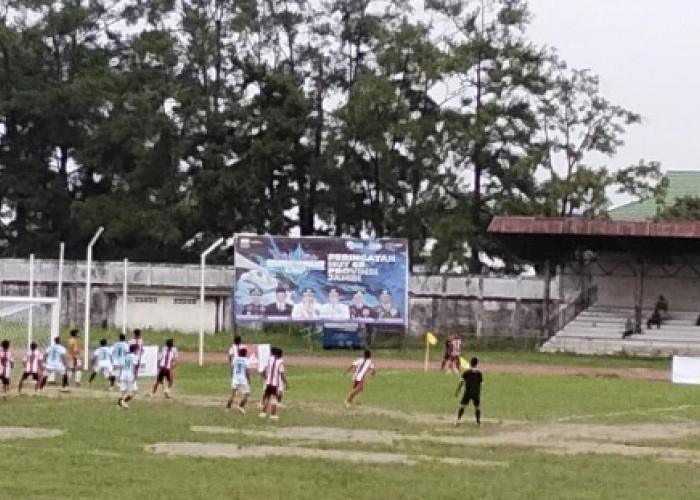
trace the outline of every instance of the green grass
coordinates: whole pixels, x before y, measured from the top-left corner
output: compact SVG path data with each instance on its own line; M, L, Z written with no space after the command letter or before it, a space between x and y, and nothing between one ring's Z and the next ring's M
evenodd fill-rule
M596 356L554 353L542 353L532 348L531 342L509 342L505 340L496 341L488 339L465 339L465 356L475 355L492 363L536 364L605 367L666 369L671 361L667 358L642 358L630 356ZM292 355L349 357L355 354L351 351L344 349L323 350L319 337L310 338L302 331L291 327L285 330L253 331L243 331L242 335L244 343L264 343L282 346L287 354ZM425 360L425 345L423 340L418 337L404 341L404 347L398 348L372 347L374 358L389 359ZM173 338L179 349L185 351L199 351L199 338L197 334L190 334L168 331L144 330L145 343L162 345L167 338ZM230 332L205 335L205 352L226 352L231 345L232 337ZM91 344L94 348L102 337L113 340L118 336L119 330L94 328L91 331ZM442 348L440 344L430 349L430 360L438 363L442 358Z
M319 448L363 450L508 461L508 470L423 463L414 466L372 465L293 458L210 459L160 456L144 452L145 444L182 441L270 445L285 444L271 438L195 433L189 428L195 424L238 428L269 429L271 423L258 419L253 408L246 417L221 411L228 391L227 366L181 364L176 375L176 396L196 396L214 406L197 406L178 401L136 399L129 411L117 410L112 397L92 399L70 395L53 398L12 397L0 404L0 426L31 426L63 429L63 436L38 440L0 440L0 498L163 498L176 499L261 497L265 498L362 499L391 498L420 499L483 498L594 499L685 498L700 485L696 466L609 455L558 456L512 446L470 446L401 441L390 445L365 443L306 443ZM666 383L612 378L534 376L485 373L482 407L488 421L481 430L467 426L456 430L444 424L425 424L417 416L451 419L457 406L454 391L458 378L441 373L380 370L360 398L360 407L375 408L376 412L344 412L341 403L349 387L349 378L340 370L289 366L288 371L290 386L286 394L288 406L277 426L316 426L387 430L409 433L427 432L472 436L493 435L501 429L494 420L516 420L543 425L564 419L570 422L624 425L639 422L658 422L670 426L680 420L698 422L700 418L699 388ZM700 449L700 437L685 439L685 448ZM253 377L253 397L261 393L260 379ZM653 445L681 445L681 439Z

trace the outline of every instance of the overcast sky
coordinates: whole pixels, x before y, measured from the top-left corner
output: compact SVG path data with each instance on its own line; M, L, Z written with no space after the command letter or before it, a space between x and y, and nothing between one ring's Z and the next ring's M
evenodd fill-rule
M697 97L700 80L698 20L700 16L700 0L528 0L534 19L529 33L534 42L556 47L561 55L571 66L590 69L601 77L602 91L610 100L642 115L644 123L632 127L625 137L626 144L607 165L612 168L626 166L641 159L661 161L663 170L700 170L700 162L695 161L697 145L700 141L700 108Z

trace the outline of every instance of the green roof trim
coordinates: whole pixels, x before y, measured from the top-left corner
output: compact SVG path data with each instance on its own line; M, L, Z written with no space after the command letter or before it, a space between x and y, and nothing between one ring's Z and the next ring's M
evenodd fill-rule
M669 171L664 176L667 183L666 194L661 205L657 204L657 199L653 197L640 201L626 204L612 209L608 212L610 219L615 220L642 220L654 218L657 214L658 209L664 206L672 206L676 199L688 196L700 196L700 171Z

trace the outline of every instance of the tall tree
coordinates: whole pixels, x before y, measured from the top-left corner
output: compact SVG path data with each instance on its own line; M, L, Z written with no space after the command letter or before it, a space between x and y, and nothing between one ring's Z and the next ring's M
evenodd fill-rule
M531 96L545 92L546 83L541 71L542 59L540 50L530 44L524 34L530 17L525 2L518 0L489 0L465 2L454 0L434 0L426 5L439 19L446 32L443 41L450 54L446 68L453 87L444 104L449 107L447 123L452 155L447 165L448 176L444 188L445 204L449 213L440 215L441 223L435 225L440 232L434 255L460 266L467 266L473 271L480 271L482 253L498 253L498 247L485 231L497 207L515 207L519 205L508 201L529 197L533 188L532 175L535 166L529 158L532 153L531 139L537 128L530 102Z
M614 173L605 166L593 164L604 158L611 158L624 143L622 137L629 126L639 123L641 119L639 115L611 102L602 96L598 77L586 70L569 69L567 65L556 56L551 56L551 85L547 92L541 96L537 105L538 119L540 123L542 152L541 167L545 179L540 185L541 214L551 216L571 216L575 214L594 217L604 214L608 205L609 193L613 189L639 197L648 196L660 175L659 164L641 162Z

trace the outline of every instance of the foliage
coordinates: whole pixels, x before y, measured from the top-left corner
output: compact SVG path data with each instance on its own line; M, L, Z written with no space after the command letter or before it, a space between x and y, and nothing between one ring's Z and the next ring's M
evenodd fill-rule
M94 254L99 258L163 261L189 261L215 238L243 231L284 234L296 229L304 235L389 236L409 239L412 262L430 267L479 270L487 257L502 256L509 265L516 261L486 231L496 214L603 216L613 189L641 198L658 195L659 164L647 161L622 169L599 162L615 156L627 127L639 123L640 116L605 99L594 74L574 69L528 39L529 12L524 0L433 0L417 11L406 0L326 1L120 0L13 0L0 7L0 254L8 256L54 256L60 240L67 242L67 257L80 257L97 226L106 227Z
M684 196L676 199L672 205L663 207L657 215L657 220L665 221L676 220L700 220L700 196Z

